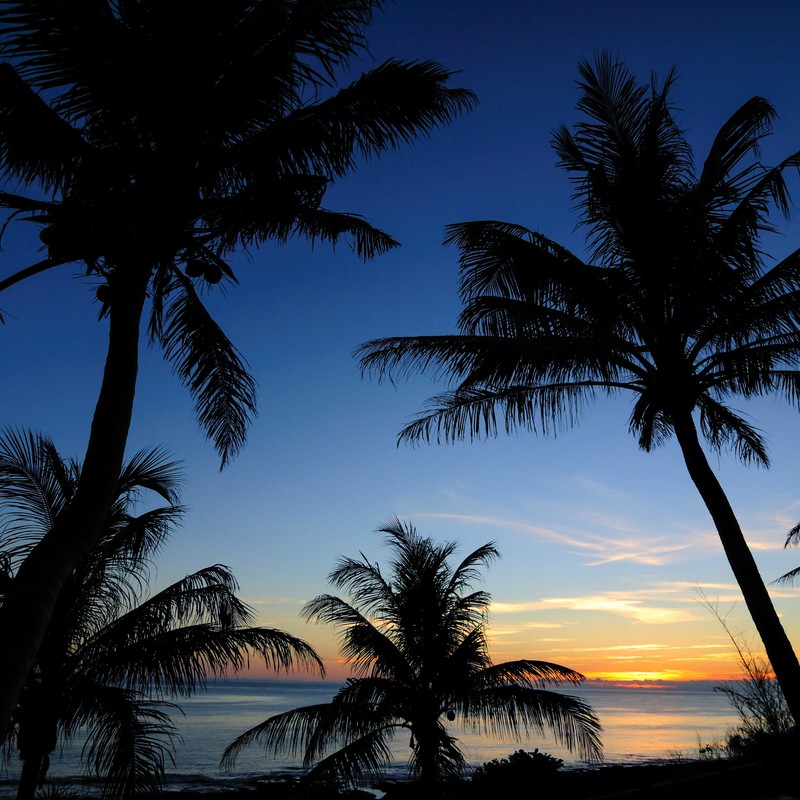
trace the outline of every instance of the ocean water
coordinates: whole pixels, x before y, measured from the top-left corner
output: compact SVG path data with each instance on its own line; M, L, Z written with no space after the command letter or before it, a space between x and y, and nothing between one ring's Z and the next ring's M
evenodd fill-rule
M304 705L326 702L340 688L338 684L320 681L305 682L239 679L209 684L208 691L179 702L184 713L173 715L182 738L167 772L167 789L200 789L270 774L297 774L300 770L299 759L286 754L276 756L255 745L240 754L234 772L222 773L218 764L223 750L235 737L272 715ZM606 763L626 764L647 763L679 758L696 758L700 744L720 741L737 719L724 696L713 691L713 684L701 683L646 688L586 685L570 691L588 701L602 721ZM453 724L450 732L459 739L468 762L474 766L495 758L501 758L518 749L538 749L563 758L567 767L587 766L546 737L533 736L519 741L499 741ZM52 760L50 775L61 783L74 784L81 782L80 747L74 746ZM403 733L392 743L395 762L387 772L394 777L405 777L409 749L407 734ZM0 774L0 798L14 797L16 766L12 760Z

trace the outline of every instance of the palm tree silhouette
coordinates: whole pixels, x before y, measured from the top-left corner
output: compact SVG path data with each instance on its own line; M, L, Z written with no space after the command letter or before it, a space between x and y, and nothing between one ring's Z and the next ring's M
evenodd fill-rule
M493 665L487 649L486 628L490 597L486 592L470 590L483 567L499 555L491 542L477 549L455 566L449 563L457 548L453 542L440 545L420 536L413 526L393 520L382 528L394 555L388 575L362 555L360 559L343 558L329 576L331 584L350 593L350 601L326 593L305 605L303 617L337 627L343 655L355 674L329 703L296 709L272 717L238 737L224 752L223 764L231 768L243 747L261 741L267 750L301 750L310 779L351 785L367 774L374 773L390 759L389 740L400 729L411 731L412 771L428 786L443 777L459 774L466 765L456 738L449 734L443 720L458 721L498 737L518 737L520 733L552 731L557 740L591 760L601 759L600 724L589 706L578 698L544 689L549 685L579 684L584 676L558 664L524 659Z
M3 62L0 66L0 170L29 193L0 192L0 207L39 226L48 257L0 281L0 291L35 274L80 260L96 286L101 317L108 317L109 335L105 369L77 491L52 536L45 537L17 573L0 617L7 647L0 658L0 732L7 721L66 578L90 552L103 523L123 461L136 383L141 318L149 301L149 337L159 344L195 400L198 421L226 463L242 445L255 407L255 385L241 357L203 305L200 293L237 280L226 259L238 248L297 236L334 242L348 236L360 256L367 258L397 245L392 238L357 215L327 210L322 204L327 187L357 167L357 161L414 141L473 106L473 93L445 86L451 74L436 62L388 60L341 89L336 82L354 56L366 51L365 29L381 0L227 0L223 3L57 0L5 2L0 10Z
M84 756L88 768L105 779L104 797L119 798L159 786L174 733L164 698L191 694L205 686L207 677L243 669L256 653L273 669L288 669L294 664L322 670L321 662L309 645L283 631L253 626L254 612L236 597L237 584L229 568L219 564L200 570L147 598L150 562L184 511L177 503L178 472L160 449L139 452L124 468L100 538L89 557L64 585L51 623L19 699L5 743L7 750L17 749L23 764L17 797L30 800L46 776L51 752L80 732L85 734ZM0 439L0 544L6 576L11 576L33 546L51 528L53 519L70 503L80 478L79 464L61 458L52 442L42 434L6 432ZM132 511L143 490L153 492L169 503L134 516ZM2 604L5 581L0 583L0 600Z
M524 426L545 435L573 422L582 406L599 395L634 394L628 427L646 452L675 436L690 475L712 517L725 552L795 718L800 720L800 665L779 620L731 506L701 446L701 435L714 451L730 446L743 461L769 465L764 441L756 428L728 404L731 398L778 394L796 406L800 397L800 327L800 250L766 270L759 239L771 229L769 210L788 211L784 171L800 164L798 152L771 169L757 161L759 141L769 133L774 112L767 100L756 97L744 104L720 129L698 175L688 144L671 113L672 72L660 85L639 86L625 67L606 54L580 66L582 95L578 107L589 120L556 130L553 141L560 165L572 174L582 225L587 229L591 258L585 261L551 240L522 226L496 221L474 221L449 226L446 240L460 248L462 310L459 336L384 338L362 345L362 369L384 377L423 369L452 380L455 388L431 400L431 407L402 431L401 440L464 440Z

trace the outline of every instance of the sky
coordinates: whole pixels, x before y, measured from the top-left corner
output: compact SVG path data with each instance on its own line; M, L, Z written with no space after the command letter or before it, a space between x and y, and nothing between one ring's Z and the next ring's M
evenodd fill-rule
M367 33L371 55L352 63L355 74L390 58L437 60L455 72L451 84L475 90L480 103L472 113L416 144L363 165L328 192L325 207L362 214L401 241L403 247L363 264L347 246L269 245L234 260L241 285L206 298L216 318L247 360L259 385L259 410L243 452L225 471L194 421L191 400L156 348L144 350L128 452L161 445L183 462L185 520L159 558L155 589L214 562L231 566L261 623L288 630L312 643L324 657L332 680L344 676L333 631L300 620L303 603L330 590L326 577L341 555L384 561L388 554L376 529L395 515L437 541L458 541L461 554L494 540L503 557L486 571L483 586L493 597L489 642L494 659L533 658L561 663L592 677L617 681L725 679L739 675L734 648L709 603L747 647L759 644L707 513L689 479L674 441L654 453L642 453L627 431L628 398L604 399L584 409L579 425L551 440L525 432L469 444L396 446L397 433L441 387L421 377L391 386L362 378L352 352L363 342L383 336L452 333L459 310L456 251L442 246L445 225L477 218L521 223L585 254L567 176L557 168L549 137L557 125L577 122L577 64L603 50L616 54L643 81L677 67L676 114L700 162L718 127L745 101L758 94L771 100L780 115L761 155L769 165L800 148L799 4L790 2L583 0L538 1L410 0L387 5ZM0 297L5 324L0 330L0 426L39 429L52 437L64 456L82 457L101 374L106 332L89 284L69 266L13 287ZM797 468L800 415L775 399L736 406L752 417L770 441L771 470L743 467L731 453L711 456L767 582L800 564L800 551L782 548L787 533L800 519L800 475ZM18 223L5 232L0 253L0 277L38 260L36 235ZM800 588L772 585L769 589L791 639L800 644ZM800 245L800 210L764 247L776 259Z

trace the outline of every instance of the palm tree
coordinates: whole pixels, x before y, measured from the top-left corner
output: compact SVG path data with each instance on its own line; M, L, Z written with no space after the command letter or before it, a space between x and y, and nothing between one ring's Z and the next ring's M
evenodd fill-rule
M194 398L199 422L226 463L242 445L255 407L255 384L239 354L200 301L202 291L238 282L226 259L238 248L297 236L334 242L346 236L364 259L398 244L358 215L327 210L322 204L327 187L354 169L358 161L422 138L474 105L473 93L445 86L451 74L436 62L388 60L341 89L336 82L354 56L366 51L365 29L382 0L237 0L200 4L186 0L1 0L0 5L0 171L19 192L0 191L0 204L10 215L39 225L47 257L1 280L0 291L37 273L82 261L110 330L105 369L76 497L17 573L0 617L6 649L0 657L0 733L7 722L66 579L88 556L101 530L122 466L136 383L141 318L149 302L149 337L160 345Z
M388 742L402 728L411 732L412 770L428 786L439 778L460 773L465 763L456 738L449 734L442 717L481 729L496 737L518 737L520 733L552 731L557 740L591 760L601 759L600 724L589 706L578 698L544 689L549 685L579 684L584 676L558 664L524 659L493 665L487 649L486 627L490 596L484 591L471 591L480 569L499 555L492 542L480 547L454 566L449 562L456 549L454 542L440 545L420 536L413 526L393 520L381 529L394 553L389 576L362 555L360 559L343 558L329 576L331 584L350 593L350 601L325 593L306 604L303 617L337 627L343 655L355 674L329 703L301 708L271 717L238 737L224 752L223 764L231 767L243 747L258 741L269 750L301 750L312 779L352 784L383 766L390 758Z
M184 511L177 502L177 470L160 449L138 453L124 468L100 538L87 561L70 576L60 596L53 619L19 699L5 743L7 751L17 750L23 763L17 800L30 800L46 776L51 752L80 732L86 734L83 752L88 768L105 778L104 797L119 798L158 787L174 733L165 698L191 694L204 687L207 677L244 669L253 653L261 656L269 667L288 670L295 662L308 668L323 668L311 646L282 631L253 626L253 610L236 597L237 583L227 566L213 565L189 575L150 597L145 596L151 560ZM52 520L71 500L81 476L78 463L62 459L50 439L38 434L6 432L0 441L0 547L10 576L35 544L51 528ZM168 501L167 505L133 515L131 510L145 489ZM0 604L6 583L0 582Z
M561 126L552 138L560 165L572 174L581 223L588 231L589 257L584 260L541 234L518 225L496 221L472 221L449 226L446 240L460 249L462 312L457 336L385 338L361 346L362 368L383 377L424 369L451 380L453 389L431 400L431 406L401 432L401 440L466 440L524 427L547 435L574 421L582 406L599 395L633 394L629 428L646 452L675 437L690 475L712 517L729 562L794 715L800 721L800 665L782 627L731 506L707 459L700 437L715 451L730 447L743 461L768 466L765 444L757 429L729 404L730 398L778 394L796 406L800 397L800 250L767 269L760 239L771 230L770 210L788 211L784 171L800 164L800 152L767 169L757 159L759 142L770 130L775 111L759 96L746 102L720 129L699 172L695 169L687 140L673 118L669 95L675 76L640 86L626 68L606 54L580 66L582 96L577 107L588 118L570 130Z

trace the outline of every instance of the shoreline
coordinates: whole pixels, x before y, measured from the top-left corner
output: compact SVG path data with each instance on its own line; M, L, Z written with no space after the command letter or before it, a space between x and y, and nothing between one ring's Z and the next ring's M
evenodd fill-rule
M184 793L210 794L248 788L260 784L300 781L305 770L301 767L284 766L273 770L231 775L202 773L166 773L162 793L172 794ZM567 763L559 770L559 774L585 773L590 774L609 769L618 770L625 769L670 767L680 765L725 761L722 759L704 759L696 757L654 757L642 756L624 761L610 761L592 765L585 762ZM90 791L94 788L99 792L103 779L90 776L74 775L53 775L45 780L45 786L76 787ZM376 777L374 782L400 783L410 783L405 765L398 764ZM0 768L0 800L15 796L11 790L17 788L18 777L9 775ZM471 764L463 780L468 780L472 772L479 765Z
M555 797L564 800L669 800L679 795L682 800L705 800L710 796L724 795L727 800L765 800L772 797L793 798L800 796L800 783L787 762L743 761L732 759L697 759L681 761L663 761L638 764L605 764L589 767L564 769L527 785L500 784L493 786L492 794L499 799ZM138 795L139 800L152 800L179 795L184 800L278 800L293 798L302 770L296 769L242 777L184 776L195 780L167 780L161 792ZM365 782L362 791L343 793L339 797L380 798L387 800L415 800L420 790L413 782L392 776ZM73 799L100 797L101 780L66 776L46 783L74 793ZM455 800L475 800L485 797L485 787L472 786L469 779L448 784L445 797ZM0 798L14 798L17 780L0 777Z

